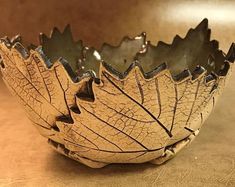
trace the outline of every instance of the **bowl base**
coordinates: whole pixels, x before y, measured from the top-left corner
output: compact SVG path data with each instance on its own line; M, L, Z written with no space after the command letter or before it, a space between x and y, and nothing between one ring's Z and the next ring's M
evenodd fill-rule
M171 159L180 151L185 147L189 145L195 138L199 133L199 130L195 130L197 131L192 132L192 134L182 140L179 141L171 145L166 147L164 153L159 157L153 160L149 161L149 162L153 164L160 165ZM50 144L52 148L61 154L65 155L65 156L77 161L89 167L94 168L101 168L107 165L112 164L110 163L105 163L97 161L96 161L83 157L80 156L74 152L69 150L62 144L56 142L50 139L48 139L49 146Z

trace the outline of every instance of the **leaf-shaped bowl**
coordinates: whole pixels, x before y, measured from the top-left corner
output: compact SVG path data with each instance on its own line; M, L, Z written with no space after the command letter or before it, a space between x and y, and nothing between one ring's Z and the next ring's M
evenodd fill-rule
M214 40L210 41L210 33L206 18L194 29L190 29L184 40L177 35L171 44L160 42L155 46L146 40L145 32L134 38L124 37L118 46L112 46L104 43L100 50L84 46L82 41L74 41L68 26L62 33L56 27L49 38L41 33L40 38L41 45L37 47L32 45L27 48L23 46L19 36L12 39L2 38L0 42L1 68L3 79L8 87L12 94L16 95L24 107L29 118L39 131L57 151L90 167L99 168L111 163L136 163L151 162L155 164L160 164L171 158L180 150L191 142L199 132L203 123L211 112L231 72L235 56L235 47L233 43L227 55L218 49L218 42Z

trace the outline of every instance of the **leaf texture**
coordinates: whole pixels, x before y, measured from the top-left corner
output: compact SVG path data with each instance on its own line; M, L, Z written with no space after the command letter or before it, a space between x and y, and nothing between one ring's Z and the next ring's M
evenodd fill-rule
M36 126L40 126L39 130L40 129L44 134L43 129L45 129L45 133L55 125L56 118L59 116L68 116L70 112L69 109L75 103L74 95L80 87L72 81L64 67L63 62L59 60L54 63L52 67L48 68L42 57L38 52L31 50L29 55L26 60L21 54L18 49L23 47L19 43L15 43L13 47L9 48L3 43L1 43L0 48L1 52L1 56L4 62L5 68L1 69L3 75L3 79L7 84L12 93L17 96L25 107L30 119Z
M121 79L114 76L105 66L101 66L100 71L100 83L93 82L94 101L88 101L78 97L76 101L79 110L71 110L72 117L74 120L74 124L57 121L57 124L69 150L75 152L82 157L101 162L115 163L120 162L145 162L161 156L167 146L172 145L181 140L189 136L194 132L198 130L213 108L218 95L218 89L212 88L225 78L221 78L218 82L215 80L206 83L206 72L204 72L195 80L189 77L180 82L175 82L168 70L164 70L151 79L145 79L138 65L134 66L125 78Z
M52 63L44 54L40 47L27 51L16 38L13 42L2 39L0 43L1 67L3 78L10 91L19 98L32 122L39 130L42 135L48 138L50 144L58 151L67 156L92 167L101 167L110 163L141 163L149 161L156 163L162 163L171 157L194 139L206 119L211 112L231 73L234 59L234 44L225 58L224 65L218 75L213 73L208 74L204 67L198 66L192 74L186 70L181 73L178 78L173 76L166 64L162 64L154 70L145 74L143 68L135 59L136 52L126 53L132 44L127 44L128 39L124 40L124 44L120 44L121 49L104 45L100 55L107 60L115 56L114 67L99 59L88 59L96 63L90 67L99 68L99 76L87 72L81 77L76 76L67 61L61 58ZM139 50L145 42L145 35L141 35L136 42ZM120 52L125 67L117 70ZM74 59L73 65L76 66L77 55L73 50ZM46 38L47 45L54 45L55 41L49 42ZM134 61L128 68L125 62L129 62ZM86 54L92 54L96 51L93 49ZM65 35L71 39L66 30ZM77 50L81 50L76 43ZM105 51L107 47L109 52Z

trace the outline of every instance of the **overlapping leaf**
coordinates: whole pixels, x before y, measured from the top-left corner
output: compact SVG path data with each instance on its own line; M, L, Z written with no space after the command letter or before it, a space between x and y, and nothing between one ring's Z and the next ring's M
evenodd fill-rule
M101 82L97 83L93 82L94 101L88 101L83 98L77 98L77 105L80 110L71 110L72 117L74 120L74 124L56 121L59 128L64 139L68 149L83 157L102 162L142 162L156 158L162 154L165 147L174 143L188 136L194 131L198 130L211 111L217 98L218 90L213 87L221 83L214 80L206 83L206 72L203 72L197 79L193 80L189 77L180 82L175 82L170 74L169 70L164 70L151 79L145 79L138 66L134 66L127 76L123 79L116 77L105 67L101 65L100 76Z
M142 68L144 64L136 53L146 44L145 35L141 35L130 44L128 38L121 43L119 47L105 45L99 54L95 49L86 49L86 60L82 59L81 65L87 67L80 72L87 70L95 71L94 75L89 74L78 81L78 77L72 74L72 70L65 60L59 59L53 64L45 57L40 47L35 50L28 51L17 41L11 42L3 39L0 44L1 68L4 80L13 94L17 96L25 108L31 121L38 127L42 134L57 146L61 146L68 156L88 165L92 163L138 163L153 160L164 155L165 149L188 137L199 129L212 110L219 95L223 89L225 83L231 72L234 59L234 44L226 56L222 55L223 65L221 69L215 68L218 74L214 74L211 69L209 75L203 67L199 66L191 73L185 70L177 76L173 76L166 64L162 64L147 74ZM78 59L76 50L82 50L77 42L72 55L74 69ZM46 40L46 46L58 47L54 37L52 42ZM90 58L97 52L100 56L95 59ZM57 58L59 54L53 55L49 57ZM123 65L119 67L119 58ZM68 46L74 46L72 41ZM111 66L106 61L112 61ZM65 35L71 39L70 35Z
M69 108L75 103L74 96L79 88L78 84L73 82L69 76L65 68L66 64L63 60L58 60L53 66L49 68L47 66L39 52L31 50L29 56L22 56L23 48L20 43L16 43L11 47L8 48L6 43L7 41L0 43L0 51L2 59L4 64L4 68L1 68L4 80L13 94L17 96L25 107L31 121L38 126L43 127L39 129L41 130L45 129L44 133L48 133L47 129L51 129L55 124L56 119L59 117L68 117L70 112Z

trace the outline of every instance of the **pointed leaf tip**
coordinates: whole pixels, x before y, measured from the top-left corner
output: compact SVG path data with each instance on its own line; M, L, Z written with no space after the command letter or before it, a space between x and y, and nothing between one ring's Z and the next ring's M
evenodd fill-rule
M61 35L61 34L60 30L56 27L54 27L51 32L50 37L51 38L57 35Z
M199 23L195 29L203 30L206 29L204 30L208 29L208 19L206 18L204 19Z
M226 56L226 59L231 62L234 62L235 58L235 43L232 43L232 44Z
M62 34L66 34L67 33L71 34L71 25L69 24L67 24L64 29L62 33Z
M175 45L183 39L178 35L176 35L173 40L172 44Z

